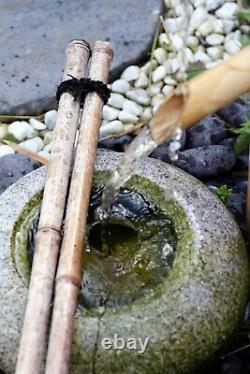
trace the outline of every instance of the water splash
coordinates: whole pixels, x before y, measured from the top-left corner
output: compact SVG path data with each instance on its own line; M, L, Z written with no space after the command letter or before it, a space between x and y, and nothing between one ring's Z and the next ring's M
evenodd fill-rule
M105 220L108 218L111 205L118 193L121 187L125 185L125 184L136 171L141 163L158 145L153 139L151 133L149 126L145 126L140 133L131 144L125 153L117 169L110 178L107 183L104 189L102 199L102 203L99 209L98 213L101 220ZM168 154L171 161L174 161L178 159L178 152L181 146L181 142L180 142L182 133L180 128L177 128L174 137L170 143L168 149Z

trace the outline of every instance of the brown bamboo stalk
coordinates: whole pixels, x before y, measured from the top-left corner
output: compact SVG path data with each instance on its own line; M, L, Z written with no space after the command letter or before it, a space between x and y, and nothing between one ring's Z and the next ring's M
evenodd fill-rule
M64 228L64 235L58 269L56 277L55 299L45 374L64 374L68 373L68 366L70 355L70 351L74 328L74 319L79 290L81 288L82 270L82 262L84 242L86 233L86 222L93 175L96 158L96 152L100 123L101 124L103 103L99 96L95 93L88 94L84 105L77 148L71 181L65 221ZM106 83L113 54L110 44L98 41L94 46L91 66L90 71L90 77L96 80L100 80Z
M45 186L38 232L36 236L35 249L33 264L28 297L20 345L18 359L16 369L16 373L21 374L39 374L43 371L47 329L51 302L54 278L57 264L59 247L61 239L61 229L64 212L72 158L73 145L78 124L80 107L78 102L74 100L70 94L64 93L61 97L59 104L57 121L55 131L55 139L52 145L52 151L51 160L48 166L48 174ZM65 71L63 79L68 79L68 73L77 78L83 77L88 62L90 51L89 45L84 40L74 40L68 44Z
M223 63L219 64L218 66L199 75L185 84L182 88L176 91L162 103L149 124L154 139L158 145L172 135L177 126L184 128L188 128L194 123L207 115L216 111L221 107L237 98L250 90L250 47L246 47L238 53Z

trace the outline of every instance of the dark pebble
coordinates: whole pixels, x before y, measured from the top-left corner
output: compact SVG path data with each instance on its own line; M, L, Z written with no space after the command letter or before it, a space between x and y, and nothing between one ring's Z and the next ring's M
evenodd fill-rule
M168 154L168 149L170 142L169 140L159 145L150 155L150 157L158 159L165 162L169 162L170 160ZM180 150L182 150L185 148L186 142L186 131L182 131L180 142L181 145Z
M20 178L32 171L36 169L41 165L35 161L21 154L10 154L0 158L0 193L1 193Z
M248 182L247 177L239 177L235 179L233 183L233 190L236 192L242 192L246 194L247 190Z
M228 171L232 169L235 163L235 157L234 153L231 148L219 145L214 145L210 146L206 146L193 149L186 150L179 153L179 159L173 163L180 168L197 177L209 177L218 175L219 173L223 173Z
M233 192L229 198L228 199L225 205L233 215L236 221L239 225L241 228L245 223L246 201L246 194L242 192Z
M236 162L234 168L234 170L239 171L246 169L248 169L249 157L248 151L236 156Z
M238 100L234 102L225 106L221 109L218 112L219 116L224 120L232 127L238 127L249 119L250 119L250 107L245 104L242 100Z
M99 141L98 146L99 148L103 148L111 150L118 152L123 152L124 150L124 145L127 145L131 143L133 139L133 137L129 135L125 135L117 138L115 137L110 138L105 140Z
M227 138L223 140L219 143L220 145L227 146L233 149L234 149L234 145L235 145L236 138L230 137L231 138Z
M218 144L227 137L229 133L225 126L224 122L216 115L212 115L207 117L206 117L193 126L187 130L187 143L186 148L195 148L203 146L215 145Z

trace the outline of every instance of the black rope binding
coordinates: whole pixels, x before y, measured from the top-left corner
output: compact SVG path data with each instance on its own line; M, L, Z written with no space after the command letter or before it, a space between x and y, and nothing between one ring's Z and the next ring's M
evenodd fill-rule
M58 102L61 96L65 92L69 93L73 96L74 100L78 101L82 107L85 100L87 94L91 92L96 92L102 100L104 104L107 104L108 100L110 96L110 91L107 86L107 85L102 82L97 80L93 80L89 78L84 78L78 79L68 74L72 78L64 81L58 86L56 96Z

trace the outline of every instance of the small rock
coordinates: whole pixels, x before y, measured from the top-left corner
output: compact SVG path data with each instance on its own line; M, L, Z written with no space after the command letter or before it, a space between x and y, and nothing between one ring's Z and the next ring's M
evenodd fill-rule
M34 134L34 130L27 122L23 121L13 121L8 127L8 132L14 136L18 141L21 141L28 137L33 135Z
M29 123L35 130L41 131L46 129L46 125L40 121L34 118L30 118Z
M164 97L165 96L161 93L158 94L152 98L151 104L154 106L161 103L163 101Z
M137 102L138 103L146 106L150 104L150 98L147 93L144 89L133 89L135 90L131 90L126 93L127 98L131 99L132 100Z
M123 106L123 110L133 114L137 116L140 116L142 114L143 110L143 108L138 104L133 101L125 99Z
M224 41L224 36L219 34L213 33L215 34L212 34L206 37L206 40L207 44L213 46L222 44Z
M54 133L51 131L47 131L44 136L44 143L45 145L49 144L53 141L54 137Z
M111 86L111 90L116 93L124 94L130 89L130 85L127 81L123 79L119 79L119 80L114 81Z
M140 68L138 66L132 65L128 67L127 67L124 71L121 76L121 78L129 82L134 81L138 79L140 74Z
M178 85L177 84L176 80L170 77L165 77L164 79L164 83L167 85L174 86Z
M199 50L195 53L194 58L194 59L197 63L199 61L205 64L209 63L210 61L211 63L211 60L209 56L204 52L200 50Z
M224 28L223 22L222 20L215 17L214 16L213 23L214 33L223 34Z
M53 130L55 128L56 124L57 117L58 113L56 110L51 110L47 112L46 112L44 116L44 122L48 130Z
M228 199L226 203L226 206L233 215L236 220L238 224L245 222L246 201L246 197L245 193L241 192L235 193L237 192L233 192Z
M245 177L238 177L234 182L233 187L235 192L242 192L246 194L247 192L248 185L248 181L247 177L243 178Z
M223 122L219 117L215 115L210 116L206 117L193 126L187 130L187 148L194 148L219 144L222 140L226 138L228 134L227 130Z
M39 155L43 157L48 160L49 160L51 156L50 153L44 150L40 151L39 150L38 155Z
M173 92L174 88L173 86L165 85L162 90L163 95L167 96Z
M235 21L231 20L224 19L223 22L223 30L225 35L226 33L226 35L232 31L234 29L235 25Z
M125 123L134 123L138 122L139 119L138 118L136 115L125 110L122 110L119 115L119 120Z
M161 80L160 82L153 84L152 84L148 87L147 91L151 97L153 97L161 92L161 91L163 84Z
M108 101L108 105L112 106L112 107L120 109L122 108L125 101L124 95L123 97L121 94L115 93L111 93L110 97Z
M144 72L141 72L139 77L138 79L135 83L135 87L138 88L146 88L148 86L149 80L147 76Z
M110 122L104 126L103 125L100 129L100 133L99 134L100 138L103 138L107 136L107 135L116 134L122 131L123 129L123 124L121 121L117 120Z
M123 152L124 150L124 145L127 145L131 143L133 139L133 137L129 135L125 135L120 137L115 138L115 137L100 141L99 140L98 147L112 150L118 152Z
M186 48L184 49L185 53L187 59L190 64L194 63L195 61L193 53L190 48Z
M174 74L178 71L179 67L179 60L176 58L171 59L169 61L172 75L173 74ZM166 69L165 63L164 65L165 69Z
M161 33L159 36L159 42L160 46L164 47L165 49L168 45L169 47L170 42L167 34L165 33Z
M203 7L198 7L193 11L190 22L190 30L194 30L196 29L207 19L208 15L208 14L205 8Z
M145 109L140 117L140 120L144 122L145 122L149 121L152 117L152 111L150 107Z
M8 125L4 124L0 124L0 140L4 138L8 133Z
M217 46L213 47L211 47L207 48L207 55L214 61L218 61L216 60L221 59L222 55L222 48Z
M109 122L110 121L112 121L118 118L120 111L117 109L111 107L107 105L104 105L103 110L103 119Z
M39 137L35 137L33 138L20 143L20 147L21 146L31 151L36 153L42 150L44 146L44 144L43 140Z
M219 145L210 145L212 146L207 146L191 149L186 150L179 153L179 158L174 164L189 173L199 178L202 177L208 177L217 175L224 172L230 171L233 167L235 163L235 156L233 150L228 147L226 147Z
M167 18L164 23L166 31L171 34L176 32L180 30L181 28L182 18L180 17L176 17L178 18Z
M52 143L48 143L50 144L45 145L43 149L45 151L49 153L51 152L52 147Z
M156 49L155 49L153 53L153 56L160 65L164 64L165 60L166 62L167 57L167 53L165 49L161 47Z
M182 48L184 48L184 43L182 38L177 34L173 34L173 36L172 34L170 39L171 43L171 46L173 50L178 51ZM164 62L163 60L162 64Z
M38 168L40 164L33 160L21 154L10 154L0 158L0 194L13 183L28 173Z
M210 34L214 31L213 23L211 19L209 19L207 20L200 25L197 30L201 36L205 36L204 37L209 35Z
M150 157L152 157L160 160L166 162L170 162L169 153L169 146L171 142L171 140L168 140L158 146L151 154ZM184 149L186 142L186 132L184 131L182 131L180 142L180 150Z
M237 40L226 40L224 44L224 46L225 50L228 54L233 55L240 51L241 47L240 41L239 43Z
M152 75L152 81L155 83L161 81L166 75L166 70L164 66L159 66L159 67L155 69Z
M205 6L207 11L209 12L214 11L224 3L224 0L207 0Z
M196 36L190 35L187 38L187 46L191 48L196 47L199 45L199 40Z
M141 69L141 71L145 73L147 75L153 71L157 66L158 65L156 59L155 61L154 59L150 61L145 64Z
M223 140L218 144L229 147L234 150L234 146L235 144L236 138L230 137L232 138L227 138Z
M6 145L0 145L0 157L1 157L11 154L15 153L15 152L10 146Z
M215 14L218 18L227 19L234 19L239 8L237 4L233 2L227 2L223 4L221 8L218 9L215 13Z
M234 170L239 171L241 171L245 169L248 169L249 163L249 152L247 151L242 154L236 155L236 162L234 168Z
M237 100L225 106L221 109L218 112L219 116L227 122L230 126L234 127L238 127L249 119L250 119L250 107L249 107L240 100Z

